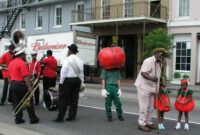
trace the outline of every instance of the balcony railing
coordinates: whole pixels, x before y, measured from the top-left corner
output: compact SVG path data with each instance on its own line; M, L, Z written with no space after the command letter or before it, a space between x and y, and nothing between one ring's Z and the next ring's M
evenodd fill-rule
M113 5L109 5L92 8L88 9L80 10L73 10L72 13L72 22L80 22L97 20L108 19L126 18L133 17L150 17L164 19L166 20L168 17L168 9L166 6L162 6L157 4L153 4L148 2L130 2L132 3L125 4Z
M66 0L3 0L1 1L0 2L0 10L3 10L9 8L14 8L18 7L22 6L21 7L25 5L40 4L56 3L59 2L68 1Z

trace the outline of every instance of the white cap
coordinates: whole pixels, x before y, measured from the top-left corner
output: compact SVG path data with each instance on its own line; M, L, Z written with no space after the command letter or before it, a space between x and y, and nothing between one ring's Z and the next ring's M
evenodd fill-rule
M32 52L31 55L34 56L38 54L36 52Z
M20 54L24 54L22 53L26 54L25 51L25 49L21 47L17 47L16 49L15 47L15 54L14 55L16 56Z

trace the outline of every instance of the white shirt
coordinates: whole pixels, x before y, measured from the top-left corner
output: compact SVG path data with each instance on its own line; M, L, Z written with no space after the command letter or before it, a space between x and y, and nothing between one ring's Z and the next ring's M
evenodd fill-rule
M62 85L66 77L67 78L78 77L71 66L69 62L69 60L66 60L71 57L73 58L71 59L74 59L78 66L80 70L80 77L83 82L84 80L84 68L82 60L77 56L74 54L72 54L66 58L63 63L60 74L60 82Z
M144 61L142 65L141 69L135 82L136 87L144 89L149 92L155 93L156 91L156 85L157 83L157 88L159 88L159 84L161 72L160 64L156 62L155 56L151 56L153 57L150 57L144 60ZM149 76L153 76L151 77L157 76L158 78L158 82L156 83L143 77L141 74L141 72L145 72L149 74ZM155 71L156 69L156 73L155 75ZM156 63L156 68L155 66Z

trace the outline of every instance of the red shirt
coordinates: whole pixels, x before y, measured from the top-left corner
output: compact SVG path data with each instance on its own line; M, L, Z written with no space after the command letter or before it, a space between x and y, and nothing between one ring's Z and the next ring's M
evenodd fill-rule
M49 57L42 60L42 63L45 64L43 71L43 76L52 78L56 77L57 62L57 61L53 56L49 56Z
M33 71L35 66L35 71L34 71L34 75L38 75L38 72L41 72L41 65L39 61L37 61L37 59L35 61L33 61L30 63L30 74L33 74ZM37 62L37 63L36 62ZM36 65L35 65L36 64Z
M8 52L6 53L4 53L0 59L0 64L6 64L4 65L9 66L10 63L13 57L13 54L11 54ZM7 69L4 69L2 70L3 78L8 78L8 70Z
M12 82L13 81L24 81L23 77L31 75L29 73L29 72L27 64L20 58L15 58L9 65L8 70L9 76Z

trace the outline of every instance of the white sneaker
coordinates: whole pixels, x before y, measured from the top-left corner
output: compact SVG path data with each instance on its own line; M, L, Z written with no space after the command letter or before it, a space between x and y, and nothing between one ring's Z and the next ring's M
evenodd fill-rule
M188 131L189 129L189 124L187 123L185 123L184 130Z
M175 129L178 129L176 130L181 129L181 126L180 121L179 123L178 121L175 127Z

